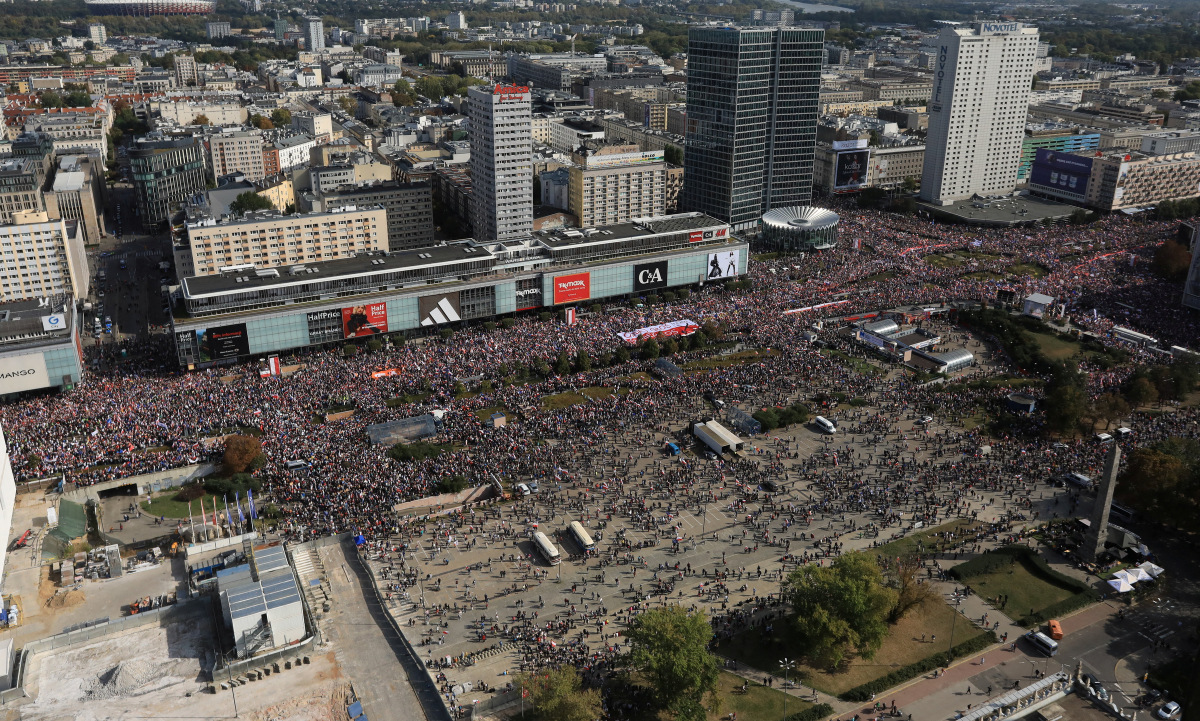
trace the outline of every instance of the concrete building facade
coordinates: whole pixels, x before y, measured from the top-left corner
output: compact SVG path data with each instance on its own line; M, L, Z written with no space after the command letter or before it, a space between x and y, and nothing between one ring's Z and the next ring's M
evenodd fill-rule
M469 91L472 185L471 223L475 237L481 240L505 240L527 236L532 230L533 215L531 113L531 95L528 86L509 86L496 84L472 87Z
M387 247L390 252L431 245L434 240L434 235L431 181L407 183L392 180L359 186L344 186L320 197L320 208L325 211L348 207L384 207L387 218Z
M1038 29L1013 22L980 22L973 28L944 28L937 38L934 87L929 106L929 125L922 177L921 199L938 204L946 204L978 194L984 195L1009 192L1015 187L1034 65L1039 41Z
M75 222L68 223L62 220L50 220L45 211L31 211L16 214L12 224L0 226L0 247L5 250L0 256L0 299L6 302L44 298L67 295L78 298L87 297L89 276L83 240Z
M666 178L666 165L662 152L641 152L633 145L584 146L571 157L576 165L568 169L568 210L578 218L581 227L592 227L622 223L641 217L656 217L665 214Z
M241 173L249 180L259 180L267 175L264 164L262 132L254 131L238 131L211 136L209 140L210 162L210 172L214 178L235 173Z

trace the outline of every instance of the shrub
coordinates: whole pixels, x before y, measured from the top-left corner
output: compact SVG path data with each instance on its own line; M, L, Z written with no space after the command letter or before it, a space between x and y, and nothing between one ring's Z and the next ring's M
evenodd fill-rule
M676 291L678 297L681 301L685 301L689 298L690 294L690 290L687 288L681 288Z
M346 344L342 350L344 357L348 358L353 357L357 354L358 350L357 346L350 344Z
M961 644L954 645L948 654L938 653L914 663L895 670L883 676L843 692L838 698L846 701L860 702L869 700L873 694L882 692L911 679L930 672L946 665L955 658L967 656L989 647L998 641L995 631L987 631L986 633Z
M453 335L454 331L452 329L446 328L439 331L439 337L443 340L447 340Z
M485 379L481 382L480 387L480 391L483 393L491 393L494 389L494 383L490 380Z
M603 310L600 304L593 304L590 308L591 313L599 313Z
M668 303L674 302L676 298L676 294L671 291L664 291L662 295L663 300Z
M489 332L494 331L497 327L497 323L493 321L488 321L483 324L485 330Z
M834 714L834 709L829 703L821 703L800 712L788 716L782 721L818 721Z
M653 305L659 303L661 299L657 294L651 294L645 298L647 304Z
M228 477L208 477L203 484L203 489L214 496L231 498L237 493L244 496L247 489L258 492L262 485L260 480L248 474L239 473Z
M387 453L389 457L397 461L422 460L429 458L436 458L449 449L449 447L430 443L423 441L419 441L411 444L398 443L392 446Z
M511 318L505 318L500 321L501 327L505 329L512 329L515 325L515 320Z
M262 454L260 441L257 437L249 435L233 435L225 438L225 450L223 460L226 471L231 474L240 473L246 470L255 459Z
M549 321L554 315L550 312L541 312L538 317L540 321L545 322Z
M182 486L174 495L174 500L181 502L187 502L196 500L205 495L205 488L203 483L199 482L195 482Z
M366 346L369 351L373 352L377 352L382 350L383 346L382 342L377 339L372 339L367 342Z
M437 490L441 493L457 493L467 488L469 484L465 476L459 475L455 475L441 479L437 485Z
M406 336L402 333L395 333L390 336L391 341L394 345L399 346L403 346L406 342Z

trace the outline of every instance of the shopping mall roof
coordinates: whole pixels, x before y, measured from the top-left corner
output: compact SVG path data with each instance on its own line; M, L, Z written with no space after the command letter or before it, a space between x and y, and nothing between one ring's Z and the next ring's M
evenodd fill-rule
M683 213L674 215L645 218L636 218L629 222L604 226L600 228L572 229L558 229L533 233L534 237L541 241L547 248L560 249L573 246L619 241L640 237L729 227L727 223L701 213Z

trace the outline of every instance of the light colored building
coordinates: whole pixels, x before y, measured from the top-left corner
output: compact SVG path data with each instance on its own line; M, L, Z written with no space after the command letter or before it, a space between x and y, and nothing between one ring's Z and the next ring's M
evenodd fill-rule
M216 275L224 268L250 264L260 268L275 268L280 266L353 257L362 252L388 250L387 215L382 207L359 209L350 208L323 213L283 215L276 211L261 211L249 213L237 220L216 217L207 212L190 213L186 225L186 245L176 248L177 265L181 275Z
M568 153L572 153L587 141L602 141L606 138L603 126L586 119L577 117L569 117L556 121L552 120L550 127L550 146L557 150Z
M1036 91L1059 91L1072 90L1076 91L1093 90L1097 90L1102 87L1100 79L1049 79L1047 80L1039 79L1034 81L1033 89Z
M1097 155L1093 152L1075 153L1056 153L1042 149L1037 151L1030 174L1029 190L1035 194L1077 204L1107 212L1127 209L1146 208L1164 201L1200 197L1200 155L1190 152L1165 155L1146 155L1139 152L1119 152Z
M244 124L248 118L248 111L241 102L234 100L214 102L204 101L194 101L184 98L152 99L147 105L151 114L156 114L163 120L181 126L192 125L202 116L208 119L212 126L232 126Z
M28 120L25 127L27 131L43 133L53 138L53 147L56 154L82 153L104 157L107 152L107 136L109 125L107 116L102 113L76 112L68 112L59 114L36 116Z
M1142 153L1149 155L1164 155L1188 152L1200 152L1200 131L1194 130L1156 133L1149 134L1143 137L1140 149Z
M317 204L324 211L348 207L383 207L387 213L387 231L388 249L393 252L431 245L435 242L432 209L431 181L404 183L390 180L357 186L346 185L320 196Z
M403 76L400 66L389 64L372 64L364 66L358 71L356 80L359 85L372 86L391 86Z
M96 45L99 46L104 45L107 41L107 30L105 25L98 23L93 23L88 26L89 39Z
M209 137L210 162L209 167L214 179L234 173L242 173L247 180L260 180L268 174L265 169L263 150L263 137L260 131L237 131L230 133L223 133Z
M0 226L0 248L6 249L0 257L0 299L6 302L69 295L78 298L87 297L89 276L82 234L78 232L76 223L50 219L45 211L16 212L13 224Z
M175 83L177 87L186 87L199 85L201 81L198 69L198 65L194 57L190 55L180 54L174 56L174 63Z
M315 144L322 145L332 142L333 137L333 127L331 114L327 113L293 112L291 122L292 128L314 139Z
M325 49L325 37L324 33L323 22L320 17L305 17L303 26L304 30L304 34L305 50L311 52L317 52Z
M43 193L48 215L52 219L73 220L78 222L83 242L89 245L98 244L105 231L104 220L105 194L103 161L97 156L66 155L59 158L59 164L51 189Z
M231 33L231 26L229 22L219 21L211 21L206 23L206 34L208 39L217 39L229 37Z
M286 172L308 163L312 150L316 144L313 138L302 134L298 134L277 139L272 145L278 156L278 172Z
M666 176L666 165L662 151L640 152L635 145L603 145L588 143L571 157L576 164L568 170L569 182L569 211L578 218L581 227L595 227L627 222L640 217L656 217L665 214Z
M258 653L290 645L302 640L306 633L303 605L295 575L287 560L285 551L281 545L255 546L249 563L235 568L229 573L221 576L218 581L218 592L226 628L233 637L238 658L248 658Z
M929 106L929 124L922 176L921 198L934 203L949 204L976 194L984 195L1009 192L1015 187L1024 133L1030 84L1039 41L1038 29L1013 22L979 22L974 28L956 27L943 29L937 37L933 92Z
M448 28L452 30L463 30L470 29L464 12L458 11L459 12L454 12L446 16L445 22Z
M496 84L472 87L468 92L470 125L472 185L471 222L475 239L483 241L506 240L528 236L532 231L533 217L531 111L531 95L528 87Z
M14 222L15 214L31 211L40 211L45 209L43 196L41 189L48 173L51 153L39 156L22 156L0 159L0 224ZM45 143L46 150L51 150L48 139Z

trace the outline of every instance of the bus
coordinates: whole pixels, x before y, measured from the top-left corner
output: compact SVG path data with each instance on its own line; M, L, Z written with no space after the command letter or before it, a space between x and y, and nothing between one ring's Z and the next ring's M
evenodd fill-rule
M543 532L539 531L534 533L533 540L538 552L549 565L558 565L561 560L561 556L558 550Z
M814 418L814 425L822 432L826 434L836 434L836 427L834 423L822 416L818 416Z
M586 552L590 552L595 550L595 544L593 540L583 527L581 523L577 521L573 521L569 526L572 535L579 546Z
M1026 637L1036 649L1048 656L1056 656L1058 649L1058 643L1040 631L1033 631L1026 634Z

